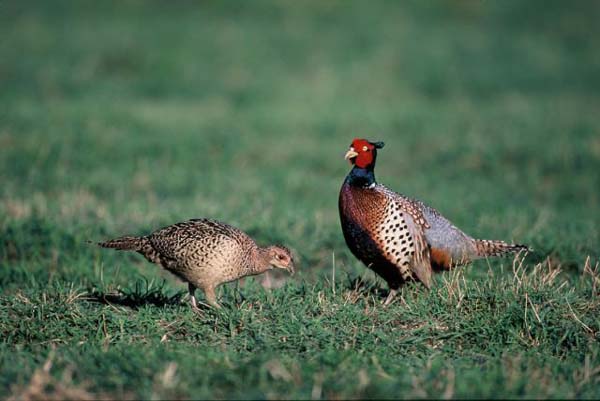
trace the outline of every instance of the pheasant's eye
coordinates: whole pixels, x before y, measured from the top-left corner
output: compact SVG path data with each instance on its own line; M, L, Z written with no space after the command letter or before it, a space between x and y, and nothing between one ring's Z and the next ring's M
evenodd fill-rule
M368 147L367 146L363 146L362 150L366 152L367 150L368 152Z
M282 256L280 255L276 255L276 259L280 260L281 258L282 260Z

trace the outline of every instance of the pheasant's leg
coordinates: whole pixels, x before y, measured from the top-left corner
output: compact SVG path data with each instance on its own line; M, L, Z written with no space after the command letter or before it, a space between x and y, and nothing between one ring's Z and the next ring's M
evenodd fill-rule
M190 297L190 301L193 309L196 310L198 309L197 302L195 296L195 292L196 288L192 283L188 283L188 289Z
M392 302L395 297L397 293L397 289L390 289L390 291L386 299L383 304L385 306L387 306Z
M220 309L220 306L217 301L214 286L208 286L204 288L203 288L205 296L207 302L216 309Z

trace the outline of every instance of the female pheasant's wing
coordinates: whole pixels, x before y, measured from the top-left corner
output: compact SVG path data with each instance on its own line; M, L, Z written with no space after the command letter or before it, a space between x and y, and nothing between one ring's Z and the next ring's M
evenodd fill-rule
M212 250L216 247L216 243L220 242L225 238L234 239L241 238L246 235L238 229L229 225L215 220L207 219L192 219L162 228L152 233L149 237L153 247L165 258L183 261L193 255L202 255Z
M407 198L381 186L381 189L389 199L386 208L385 217L377 234L385 258L399 268L401 274L404 279L414 276L427 287L431 287L431 278L432 272L429 249L425 236L425 230L429 226L419 207Z

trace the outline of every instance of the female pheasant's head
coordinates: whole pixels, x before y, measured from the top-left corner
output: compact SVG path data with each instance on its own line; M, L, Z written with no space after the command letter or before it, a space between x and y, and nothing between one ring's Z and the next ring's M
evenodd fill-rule
M364 169L373 169L376 161L377 149L384 148L384 142L371 142L365 139L356 138L352 142L349 149L345 155L345 159L350 161L351 164Z
M290 274L294 274L295 268L294 260L291 251L286 247L282 245L271 245L265 249L265 260L268 265L278 268L287 270Z

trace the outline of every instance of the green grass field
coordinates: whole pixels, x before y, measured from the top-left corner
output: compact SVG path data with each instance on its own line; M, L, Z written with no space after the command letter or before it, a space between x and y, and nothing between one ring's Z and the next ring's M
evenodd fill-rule
M13 399L180 398L505 398L600 398L600 119L600 8L598 2L502 1L392 2L92 2L0 2L0 397ZM349 168L342 155L356 135L387 142L378 159L378 180L395 190L427 202L472 236L528 243L536 250L523 260L487 260L437 276L431 292L410 284L387 310L380 305L388 288L349 253L342 236L337 211L337 193ZM259 277L221 287L222 310L194 314L188 305L183 284L139 256L98 249L85 241L140 233L193 217L213 217L243 228L260 243L283 242L299 255L299 271L278 288L264 289Z

